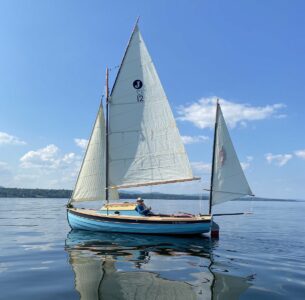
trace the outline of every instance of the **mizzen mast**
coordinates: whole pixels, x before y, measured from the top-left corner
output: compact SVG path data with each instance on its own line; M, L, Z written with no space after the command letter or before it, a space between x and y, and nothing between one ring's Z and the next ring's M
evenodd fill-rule
M215 123L214 132L213 150L212 159L212 164L211 175L210 188L209 207L209 214L211 214L212 208L213 187L214 176L215 160L216 143L217 133L218 122L219 106L219 101L217 98L216 111Z

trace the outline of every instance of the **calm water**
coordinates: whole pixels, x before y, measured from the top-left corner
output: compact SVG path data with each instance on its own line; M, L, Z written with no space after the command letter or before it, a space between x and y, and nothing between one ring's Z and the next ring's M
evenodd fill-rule
M227 212L254 211L251 215L218 217L216 220L221 229L219 241L212 241L208 237L182 238L134 235L90 233L70 230L66 220L65 199L0 199L0 299L53 299L78 299L89 300L94 299L226 299L305 299L305 202L296 203L270 202L232 202L218 206L217 212ZM200 207L197 201L166 201L154 200L150 203L163 211L197 211Z

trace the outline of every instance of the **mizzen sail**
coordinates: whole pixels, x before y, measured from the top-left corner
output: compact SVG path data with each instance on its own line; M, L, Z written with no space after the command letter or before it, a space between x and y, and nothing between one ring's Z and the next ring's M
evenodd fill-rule
M109 99L109 179L115 188L139 186L185 181L194 179L189 161L171 110L166 96L153 63L137 25L136 25L131 37Z
M213 169L212 196L212 205L217 204L247 195L252 195L252 192L250 188L236 153L227 128L219 103L217 103L217 112L215 144Z

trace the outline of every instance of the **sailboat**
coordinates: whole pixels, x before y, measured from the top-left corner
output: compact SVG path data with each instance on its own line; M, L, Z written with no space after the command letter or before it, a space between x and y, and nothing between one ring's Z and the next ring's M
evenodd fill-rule
M160 215L144 216L135 211L136 203L125 202L118 203L119 196L118 189L184 182L201 179L193 176L192 169L168 101L154 65L139 29L137 22L133 30L112 88L109 93L108 70L106 68L106 112L104 117L103 107L101 102L74 190L67 206L67 213L68 221L72 229L78 229L109 232L138 233L151 234L199 234L209 232L213 221L211 210L213 205L244 195L252 194L233 147L219 104L217 104L211 185L211 193L209 214L204 215L200 214ZM99 210L72 207L74 202L106 200L106 204Z

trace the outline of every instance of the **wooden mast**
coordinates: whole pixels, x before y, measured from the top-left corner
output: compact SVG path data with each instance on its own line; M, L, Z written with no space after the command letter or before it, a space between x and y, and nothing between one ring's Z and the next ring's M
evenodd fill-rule
M212 159L212 167L211 174L210 189L209 206L209 214L211 214L212 210L212 201L213 187L214 173L215 159L216 143L217 131L218 123L219 105L219 99L217 99L216 110L216 114L214 132L213 150Z
M106 165L105 180L106 192L107 210L107 216L108 214L109 192L109 188L108 190L109 184L109 70L107 66L106 68L106 85L105 89L106 101L106 144L105 155Z

